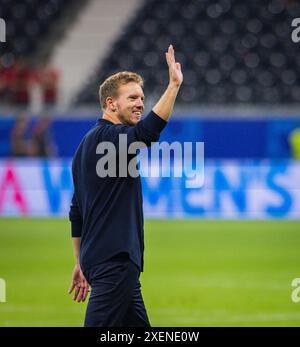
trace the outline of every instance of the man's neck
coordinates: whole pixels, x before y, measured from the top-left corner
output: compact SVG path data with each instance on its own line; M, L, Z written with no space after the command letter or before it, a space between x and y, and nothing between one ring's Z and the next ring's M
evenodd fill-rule
M114 114L111 114L107 112L105 112L104 111L103 116L102 118L111 122L115 124L122 124L122 123L118 117Z

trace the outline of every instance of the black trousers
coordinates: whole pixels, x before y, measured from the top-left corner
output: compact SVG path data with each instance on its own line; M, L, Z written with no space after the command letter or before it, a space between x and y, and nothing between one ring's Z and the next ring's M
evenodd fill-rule
M137 266L130 260L128 255L120 254L84 272L85 277L91 287L91 292L87 307L84 327L150 327L149 321L142 297L140 281L139 280L140 272Z

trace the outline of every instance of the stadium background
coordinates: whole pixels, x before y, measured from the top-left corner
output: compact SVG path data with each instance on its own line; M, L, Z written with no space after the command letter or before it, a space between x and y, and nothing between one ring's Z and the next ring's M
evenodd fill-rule
M295 0L213 0L164 0L92 0L83 2L63 0L0 0L1 29L5 30L5 41L0 43L0 276L6 283L6 295L0 294L0 326L81 326L86 304L75 304L67 294L73 266L73 258L67 214L72 190L70 160L82 137L100 115L98 100L98 86L107 75L120 70L133 70L145 77L146 111L150 109L167 84L167 75L164 52L171 42L175 47L177 59L183 64L184 80L171 121L160 138L165 142L203 141L205 148L205 185L201 188L186 189L185 178L143 178L145 216L146 264L142 280L145 300L153 326L300 326L300 304L292 300L293 280L300 277L299 265L300 169L299 161L300 43L292 25L293 19L300 17L300 3Z

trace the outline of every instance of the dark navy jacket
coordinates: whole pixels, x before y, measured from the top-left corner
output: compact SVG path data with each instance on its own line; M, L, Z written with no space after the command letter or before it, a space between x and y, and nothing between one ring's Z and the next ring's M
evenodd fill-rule
M96 154L96 148L99 143L105 141L112 142L118 151L119 134L127 134L128 147L132 142L142 141L148 146L153 142L158 141L160 133L166 125L165 121L151 111L146 117L134 126L129 126L120 124L116 125L107 120L98 119L96 126L87 133L81 142L73 158L72 169L74 188L74 193L70 208L69 217L72 227L72 237L81 237L80 254L80 263L83 271L108 259L121 252L127 252L134 263L143 271L144 234L143 225L142 193L140 176L136 177L119 177L117 168L117 177L106 177L102 178L97 175L96 166L98 161L105 154Z

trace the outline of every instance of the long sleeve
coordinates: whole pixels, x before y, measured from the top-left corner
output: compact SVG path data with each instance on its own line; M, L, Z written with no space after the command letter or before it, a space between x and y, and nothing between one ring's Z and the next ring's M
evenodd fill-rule
M72 199L70 207L69 215L69 219L71 222L71 231L72 237L81 237L82 231L82 218L78 205L75 193L74 192Z
M133 155L128 152L122 142L125 138L119 135L127 135L127 147L139 141L148 146L158 140L161 133L167 122L151 111L145 118L133 126L121 124L115 124L103 118L98 120L96 126L88 132L81 142L75 153L72 164L72 173L75 190L70 209L70 220L72 224L72 237L81 237L80 244L80 262L82 270L86 269L122 252L127 252L134 263L142 270L143 264L144 240L141 180L139 176L132 176L127 172L129 165L125 165L123 170L119 152L125 149L124 154L130 156L130 163L134 164ZM99 175L96 168L103 157L102 163L106 163L106 153L100 153L105 147L107 142L114 145L114 150L116 162L116 176ZM101 151L97 147L103 144Z
M112 125L105 128L105 133L101 133L101 140L105 139L105 140L113 142L117 146L119 142L119 134L127 134L127 146L134 142L142 142L146 144L146 146L150 146L152 142L158 141L161 132L164 128L168 122L166 122L152 111L143 119L134 126L122 125Z

